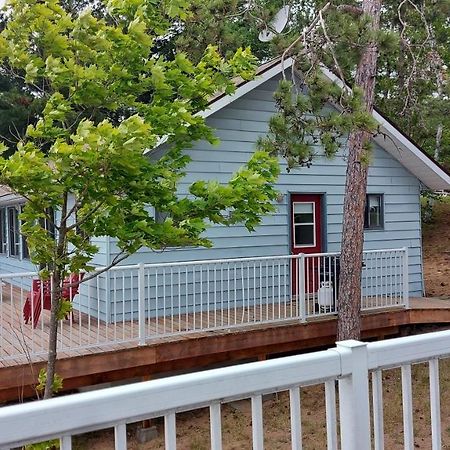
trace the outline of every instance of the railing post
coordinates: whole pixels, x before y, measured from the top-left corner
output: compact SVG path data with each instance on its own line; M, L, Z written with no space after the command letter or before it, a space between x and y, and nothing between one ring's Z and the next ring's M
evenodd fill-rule
M298 291L299 311L300 318L301 322L306 322L306 309L305 280L305 254L301 253L297 261L297 287Z
M404 247L403 252L404 250L403 259L403 301L406 308L409 308L409 266L408 247Z
M368 359L367 344L354 340L338 341L336 349L341 355L342 372L351 374L344 377L339 380L339 400L341 448L347 450L371 450L370 417L368 371Z
M139 345L141 346L145 345L146 338L145 333L145 268L144 263L139 263L138 274L138 311Z

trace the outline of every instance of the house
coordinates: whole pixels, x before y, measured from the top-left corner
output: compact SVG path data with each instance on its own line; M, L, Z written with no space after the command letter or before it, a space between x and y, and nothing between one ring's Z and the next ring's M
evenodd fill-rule
M287 172L283 163L277 187L280 193L276 213L263 218L262 223L254 233L250 233L242 226L212 226L207 232L213 243L213 248L170 248L160 253L143 248L124 262L127 266L140 263L163 264L184 261L221 260L229 258L258 258L306 253L332 253L340 251L346 164L345 152L341 152L333 159L326 159L317 148L318 155L313 165ZM375 138L373 156L369 171L365 227L365 250L408 248L408 291L410 296L419 297L424 295L421 234L420 197L421 189L450 190L450 175L376 109L373 114L380 125L381 133ZM179 187L180 195L186 194L189 184L198 179L214 179L225 182L233 172L248 160L255 147L257 139L268 132L268 120L276 111L273 95L284 70L293 65L291 60L282 62L278 58L261 67L255 80L239 83L234 95L218 95L202 113L221 141L217 148L205 142L198 142L186 152L192 160ZM95 288L86 288L80 297L93 299L86 308L108 321L134 316L138 279L125 269L102 274ZM22 272L36 270L29 261L25 243L19 232L18 212L24 200L5 189L0 194L0 273ZM149 297L154 294L157 301L147 306L147 312L153 309L168 311L196 308L196 291L181 273L167 265L164 269L164 281L157 281L163 270L148 275L145 288ZM279 285L290 297L297 283L291 266L283 270L274 268L263 271L260 263L258 272L247 267L247 288L242 284L238 287L222 286L220 301L224 302L223 293L235 289L234 302L243 305L245 288L256 293L258 280L264 277L279 278ZM114 241L108 237L95 239L100 251L93 262L100 266L107 265L118 252ZM207 285L205 293L209 295L213 282L201 268L196 275L194 266L193 279L202 277L201 285ZM380 274L370 273L370 284L378 283L378 278L388 280L380 268ZM388 256L396 269L401 262L394 256ZM316 280L308 289L316 292L320 285ZM244 270L241 266L234 278L243 277ZM324 69L325 75L336 81L334 75ZM181 286L184 282L187 286L181 300ZM166 293L171 290L170 303L166 303ZM204 303L202 299L197 306L202 310ZM335 262L330 272L337 270ZM273 290L265 296L275 295ZM165 151L160 147L156 153Z

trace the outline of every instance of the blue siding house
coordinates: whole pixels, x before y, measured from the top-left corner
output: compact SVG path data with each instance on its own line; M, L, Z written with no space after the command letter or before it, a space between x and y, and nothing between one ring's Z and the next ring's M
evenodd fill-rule
M280 160L281 173L276 187L280 192L275 213L264 218L255 232L250 233L242 226L212 226L206 233L213 243L213 248L171 248L160 253L144 248L122 263L128 265L143 263L166 263L233 258L250 258L287 255L299 253L331 253L340 251L346 164L345 151L331 159L324 158L322 150L317 147L317 156L311 167L306 167L287 172L285 163ZM374 117L379 122L382 133L375 140L368 181L364 249L370 250L408 248L409 296L420 297L424 294L421 235L420 194L423 188L450 190L450 175L397 128L378 112L374 111ZM211 103L209 109L201 113L220 139L218 147L199 141L185 152L192 158L179 188L180 195L185 195L190 184L197 179L212 179L225 182L242 165L250 158L259 137L267 134L269 118L276 112L273 94L281 77L282 65L278 59L261 67L255 80L241 83L232 96L218 95ZM31 271L35 269L29 261L18 230L17 212L20 208L21 199L6 190L0 197L1 242L0 255L0 273ZM113 272L102 275L95 292L80 294L96 296L97 313L106 320L111 320L117 287ZM107 265L118 252L114 242L109 236L95 240L100 250L94 261L97 266ZM123 313L133 311L133 281L128 278L126 283L131 296L123 296L123 302L132 302L123 309ZM334 75L324 70L325 75L337 82ZM284 62L285 70L293 63L289 60ZM151 152L157 155L163 149L156 149Z

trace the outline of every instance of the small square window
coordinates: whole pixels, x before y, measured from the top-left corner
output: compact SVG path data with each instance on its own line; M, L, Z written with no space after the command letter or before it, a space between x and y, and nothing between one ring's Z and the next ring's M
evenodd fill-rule
M364 228L369 230L376 229L384 229L384 217L383 198L382 194L366 194L366 200L364 216Z

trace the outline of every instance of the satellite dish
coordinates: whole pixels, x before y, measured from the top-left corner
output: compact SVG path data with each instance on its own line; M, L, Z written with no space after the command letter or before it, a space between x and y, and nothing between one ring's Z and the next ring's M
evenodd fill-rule
M286 5L279 10L274 17L270 23L270 28L266 28L260 32L259 37L260 42L268 42L272 40L275 36L283 31L287 24L289 17L290 6Z

